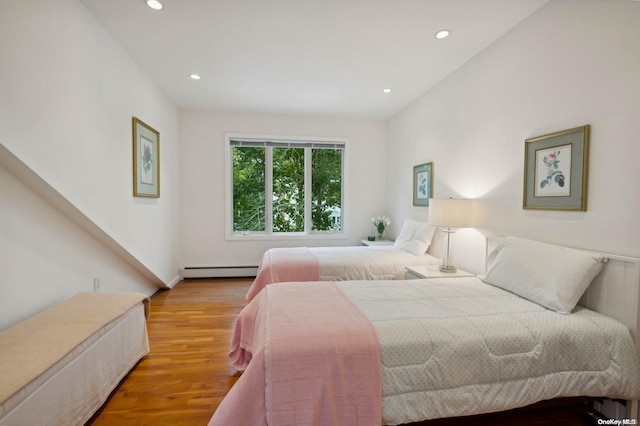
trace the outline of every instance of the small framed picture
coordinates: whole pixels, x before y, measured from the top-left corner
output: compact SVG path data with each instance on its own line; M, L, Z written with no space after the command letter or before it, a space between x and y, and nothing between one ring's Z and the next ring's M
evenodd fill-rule
M134 116L132 121L133 133L133 195L137 197L143 197L160 198L160 139L159 132Z
M532 138L525 139L525 161L523 209L569 210L586 211L587 205L587 185L588 167L589 125L583 126Z
M429 206L429 199L433 197L433 163L432 162L419 165L413 167L413 206Z

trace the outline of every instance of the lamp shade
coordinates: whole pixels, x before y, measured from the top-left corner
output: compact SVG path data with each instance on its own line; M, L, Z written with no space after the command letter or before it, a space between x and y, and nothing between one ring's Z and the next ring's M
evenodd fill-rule
M453 228L466 228L472 226L473 216L473 201L468 199L429 199L429 225Z

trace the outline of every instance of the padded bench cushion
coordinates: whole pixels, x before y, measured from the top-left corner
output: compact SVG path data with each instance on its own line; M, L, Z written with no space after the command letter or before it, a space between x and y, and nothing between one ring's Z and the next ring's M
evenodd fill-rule
M0 378L0 405L45 372L98 330L123 315L133 306L144 303L146 317L149 311L149 299L143 294L130 292L112 293L94 292L96 293L80 293L0 332Z

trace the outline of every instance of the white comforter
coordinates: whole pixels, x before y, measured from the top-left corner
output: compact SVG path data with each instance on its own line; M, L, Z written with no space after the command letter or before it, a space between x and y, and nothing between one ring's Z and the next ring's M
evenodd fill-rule
M579 307L570 315L558 314L505 291L486 284L475 278L445 278L441 279L385 282L349 282L336 284L372 322L376 329L381 347L383 394L383 423L391 425L429 419L484 413L525 406L541 400L569 396L595 396L626 399L640 399L640 369L629 330L622 324L610 318Z
M286 248L273 248L266 251L261 259L256 278L247 292L247 300L252 300L266 285L282 282L336 281L355 280L390 280L405 279L405 266L432 265L438 265L440 260L428 254L416 256L393 246L373 247L356 246L352 247L333 247L311 248L302 247Z
M354 246L352 247L319 247L309 248L310 252L315 256L319 263L320 280L327 281L362 280L391 280L404 279L406 266L420 266L437 265L441 264L441 260L428 254L417 256L402 250L394 246Z

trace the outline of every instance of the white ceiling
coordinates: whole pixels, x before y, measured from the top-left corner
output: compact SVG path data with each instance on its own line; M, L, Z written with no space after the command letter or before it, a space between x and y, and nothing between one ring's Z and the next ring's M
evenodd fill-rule
M382 119L391 117L543 5L549 0L164 0L165 8L159 12L147 7L142 0L81 0L84 5L179 108L221 111L297 114ZM436 40L434 34L445 27L453 32L446 40ZM188 77L192 73L200 74L203 78L197 82ZM391 94L382 94L383 88L393 88Z

